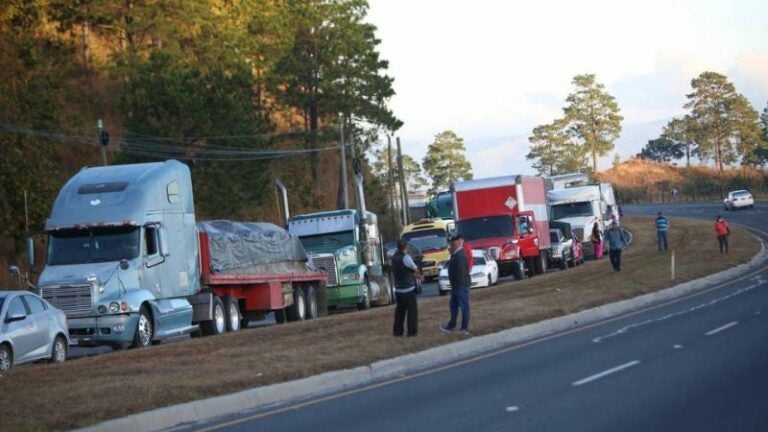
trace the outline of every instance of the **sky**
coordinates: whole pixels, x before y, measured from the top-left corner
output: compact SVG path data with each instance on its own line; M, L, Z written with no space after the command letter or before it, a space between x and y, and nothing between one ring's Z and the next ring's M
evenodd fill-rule
M760 113L768 102L768 0L614 1L412 0L369 0L368 22L376 26L380 55L389 62L387 74L394 78L395 95L388 105L405 124L397 133L403 144L403 151L421 162L436 133L450 129L463 138L475 178L514 174L535 174L525 156L529 150L527 138L535 126L548 123L561 116L567 95L573 90L572 77L592 72L617 101L624 119L623 131L614 151L600 160L599 169L609 168L615 152L623 160L639 152L649 139L656 138L670 118L682 115L691 80L706 70L725 74Z

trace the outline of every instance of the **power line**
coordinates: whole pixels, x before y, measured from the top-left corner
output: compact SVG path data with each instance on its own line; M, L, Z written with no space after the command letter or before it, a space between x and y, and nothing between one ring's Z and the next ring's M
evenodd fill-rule
M313 148L282 150L263 150L245 147L233 147L207 144L202 147L186 146L177 146L160 143L157 141L168 141L180 143L190 142L181 139L173 138L158 137L132 132L125 132L126 136L135 136L135 139L123 139L118 142L121 151L134 155L165 159L170 158L185 160L206 161L220 161L267 160L297 156L320 152L340 149L340 145ZM0 122L0 130L18 134L54 140L67 143L92 146L98 145L91 136L72 135L29 128ZM239 139L268 136L266 135L241 135L228 137L224 136L210 137L204 139L220 139L235 138ZM288 132L271 135L280 137L297 136L306 136L307 132Z

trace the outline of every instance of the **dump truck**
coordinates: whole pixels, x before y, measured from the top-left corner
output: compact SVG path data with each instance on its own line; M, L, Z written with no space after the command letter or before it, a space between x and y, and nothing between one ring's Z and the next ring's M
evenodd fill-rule
M538 177L518 175L496 177L458 182L453 184L453 199L457 224L457 231L473 249L485 249L497 260L501 275L512 274L515 279L522 279L525 274L529 276L545 273L549 259L550 239L544 179Z
M38 289L43 297L67 315L71 341L82 346L108 345L118 349L126 346L141 347L159 343L166 338L183 334L210 335L239 330L243 324L273 311L278 321L313 318L324 313L325 274L309 266L306 254L300 242L278 226L264 223L241 223L226 221L196 222L191 176L188 166L174 160L162 162L84 168L69 180L59 192L45 227L48 238L46 264L39 278Z

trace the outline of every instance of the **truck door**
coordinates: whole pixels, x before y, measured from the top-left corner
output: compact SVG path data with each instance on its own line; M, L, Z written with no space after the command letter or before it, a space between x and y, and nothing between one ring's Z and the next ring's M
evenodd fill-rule
M533 217L530 211L518 215L517 220L517 225L520 241L521 254L525 257L536 256L539 254L538 245L535 241L536 236Z
M160 254L159 241L159 224L149 224L143 227L142 249L143 265L142 271L143 275L142 287L151 291L155 297L163 297L164 273L164 268L162 265L166 259Z

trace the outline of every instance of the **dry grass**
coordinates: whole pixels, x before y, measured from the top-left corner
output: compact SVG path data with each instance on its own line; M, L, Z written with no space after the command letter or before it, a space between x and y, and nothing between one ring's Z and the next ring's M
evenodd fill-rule
M0 424L3 430L40 430L69 429L151 409L312 375L320 372L357 366L451 342L461 337L443 335L436 327L448 319L447 297L423 299L420 303L420 332L418 338L395 338L391 337L392 307L380 308L366 312L334 315L315 321L245 331L238 333L77 360L60 365L37 365L15 371L0 378ZM646 293L673 285L669 275L669 255L656 252L655 233L651 218L628 218L622 223L635 233L635 242L624 256L624 270L620 273L613 272L607 259L579 268L472 292L472 332L480 335ZM731 238L731 255L719 255L711 223L681 219L671 219L670 246L676 249L678 283L700 277L747 261L759 251L759 243L744 230L735 229Z

